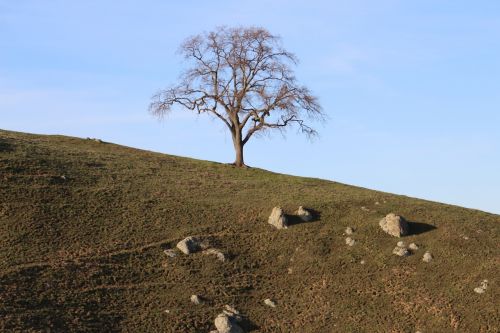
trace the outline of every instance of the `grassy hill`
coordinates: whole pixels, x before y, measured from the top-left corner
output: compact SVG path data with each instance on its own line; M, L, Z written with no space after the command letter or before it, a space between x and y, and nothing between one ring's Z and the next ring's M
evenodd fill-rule
M256 169L237 169L227 165L160 154L89 140L59 136L44 136L0 131L0 332L207 332L214 328L213 321L225 304L232 304L247 317L242 325L248 332L298 332L302 333L355 332L500 332L499 215L380 192L317 179L293 177ZM189 235L205 238L230 257L225 263L199 253L168 258L163 251ZM280 206L292 214L300 205L313 209L317 215L316 221L295 224L285 230L276 230L266 223L273 206ZM411 235L398 239L385 234L377 222L391 211L413 221ZM391 254L398 240L417 243L421 248L411 256L402 258ZM355 246L347 247L343 233L347 226L355 227ZM206 304L194 305L188 300L192 294L200 294L208 300ZM489 280L489 287L483 295L472 291L485 279ZM428 249L435 258L429 263L422 262L422 256ZM262 303L267 297L276 300L277 308L271 308Z

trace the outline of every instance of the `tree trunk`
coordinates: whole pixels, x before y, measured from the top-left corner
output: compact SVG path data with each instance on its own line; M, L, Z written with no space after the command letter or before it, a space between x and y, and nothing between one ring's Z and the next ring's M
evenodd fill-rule
M233 142L236 156L234 164L237 167L246 167L245 163L244 162L244 157L243 150L244 146L242 138L242 134L241 131L236 130L234 134L233 135Z

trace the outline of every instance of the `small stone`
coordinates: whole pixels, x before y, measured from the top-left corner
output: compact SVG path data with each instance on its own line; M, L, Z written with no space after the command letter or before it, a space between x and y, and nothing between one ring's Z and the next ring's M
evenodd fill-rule
M313 216L310 211L307 210L302 207L304 206L300 206L297 211L296 214L296 215L300 217L301 220L305 222L308 222L313 220Z
M364 206L363 206L360 208L364 211L369 212L370 210L370 209Z
M200 296L196 295L192 295L190 298L191 302L194 304L198 305L204 303L204 301Z
M379 205L381 204L377 201L376 200L375 205Z
M419 248L417 244L416 243L413 243L409 244L408 248L413 251L417 251Z
M399 237L407 235L409 232L409 225L407 221L402 217L395 214L391 213L378 222L383 231L387 233L392 236Z
M354 233L354 229L351 227L347 227L345 230L345 234L348 235L352 235Z
M242 316L241 316L240 312L233 307L229 305L225 305L224 310L223 308L223 313L232 318L238 322L242 320Z
M166 313L167 314L171 313L170 312L170 310L167 309L163 311Z
M191 237L187 237L179 242L178 242L176 246L179 250L185 254L190 254L198 251L202 248L200 246L200 242L197 238L190 236Z
M396 255L402 257L411 255L410 254L410 253L406 248L402 248L402 247L397 246L393 249L392 253Z
M265 305L275 308L276 307L276 303L274 302L270 299L265 299L264 302Z
M292 268L288 268L288 274L292 274L293 273L293 269Z
M61 175L60 177L62 180L66 180L67 179L65 175Z
M476 287L475 289L474 287L474 292L479 293L477 294L481 294L485 292L486 290L480 287Z
M269 215L268 223L272 225L278 229L286 229L288 226L287 222L287 218L283 211L280 207L274 207L270 216Z
M351 246L353 246L355 244L355 240L350 237L347 237L345 240L346 245Z
M172 258L176 257L178 255L176 251L173 249L165 249L163 252L167 257Z
M427 251L427 252L424 253L422 260L423 261L428 263L428 262L432 261L433 257L431 253Z
M217 249L214 249L212 248L210 249L205 250L201 253L208 255L215 255L218 260L222 262L225 262L226 260L226 258L223 252Z
M399 241L397 244L397 246L402 248L405 247L405 243L403 241Z
M361 260L360 263L361 265L365 265L366 261L365 263L365 260Z

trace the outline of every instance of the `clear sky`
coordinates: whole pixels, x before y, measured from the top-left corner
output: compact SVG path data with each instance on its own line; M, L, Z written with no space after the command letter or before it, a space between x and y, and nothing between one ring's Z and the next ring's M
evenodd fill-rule
M233 162L234 155L230 136L221 123L208 118L178 111L160 123L146 112L151 95L176 80L183 65L175 50L185 37L223 25L251 25L262 26L281 36L285 47L301 60L296 72L300 82L308 86L319 98L330 119L327 124L317 126L321 136L312 143L292 130L285 139L278 134L250 141L246 148L245 160L249 165L283 173L323 178L360 186L500 213L500 1L440 0L373 0L316 1L254 0L250 1L82 0L0 0L0 128L17 131L99 138L121 144L165 153L223 162Z

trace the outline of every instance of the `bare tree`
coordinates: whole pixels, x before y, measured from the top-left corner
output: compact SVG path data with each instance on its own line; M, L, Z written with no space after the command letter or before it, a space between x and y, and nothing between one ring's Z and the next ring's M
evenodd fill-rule
M199 113L207 113L220 119L230 130L236 155L234 166L245 167L243 151L244 146L254 134L273 129L283 130L291 125L296 125L300 131L310 136L317 134L315 130L304 122L304 118L320 120L324 120L324 115L316 97L304 86L298 84L290 65L297 65L297 58L282 47L280 38L261 28L254 27L246 28L232 28L220 27L211 32L188 38L180 47L180 52L192 66L182 73L179 83L159 92L153 96L149 109L152 114L161 118L170 111L175 104Z

